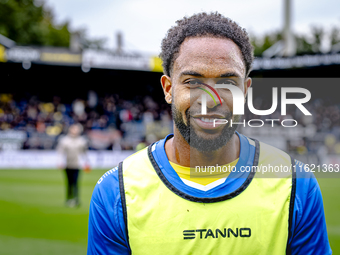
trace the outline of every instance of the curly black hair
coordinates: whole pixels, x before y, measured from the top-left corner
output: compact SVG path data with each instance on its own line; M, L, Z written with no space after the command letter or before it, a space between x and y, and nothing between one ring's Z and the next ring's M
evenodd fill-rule
M246 76L248 76L251 69L252 63L254 58L253 53L253 48L250 42L247 32L236 23L230 19L223 16L217 12L208 14L204 12L192 15L191 17L184 17L183 19L176 21L177 25L169 29L166 36L162 41L160 57L163 61L162 65L163 65L164 74L170 76L171 71L175 60L180 49L180 47L184 40L188 37L211 36L221 38L227 38L233 41L240 49L246 69Z

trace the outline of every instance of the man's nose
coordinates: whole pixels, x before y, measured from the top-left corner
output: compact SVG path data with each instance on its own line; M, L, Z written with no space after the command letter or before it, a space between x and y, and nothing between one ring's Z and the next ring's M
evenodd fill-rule
M198 100L198 104L201 105L203 115L204 114L206 114L206 110L208 109L212 109L220 105L221 105L221 101L223 104L223 100L222 98L220 103L220 101L216 95L210 92L208 94L206 91L202 91L202 92L199 99Z
M204 95L206 98L206 104L207 108L211 109L220 105L221 104L219 100L215 94L211 93L210 95L206 94Z

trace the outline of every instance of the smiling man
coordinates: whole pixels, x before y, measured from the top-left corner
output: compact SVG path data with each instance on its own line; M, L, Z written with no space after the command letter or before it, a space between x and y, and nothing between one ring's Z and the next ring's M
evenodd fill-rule
M166 101L171 104L174 122L174 133L131 156L107 173L98 181L91 200L89 224L88 254L274 254L331 254L326 227L321 193L316 179L304 170L303 164L297 163L284 152L260 142L246 137L235 131L241 116L234 114L233 102L235 98L231 92L235 86L241 91L245 100L251 81L249 75L253 59L252 48L247 33L233 21L216 13L209 14L201 13L178 21L176 26L171 28L162 43L162 56L164 72L161 81ZM278 166L289 171L261 174L255 171L244 171L244 169L269 168Z
M172 69L168 74L163 76L161 80L166 98L172 101L172 109L175 126L174 131L174 138L169 140L165 145L166 151L170 161L185 166L193 165L194 160L199 162L204 159L209 160L202 165L210 165L213 163L222 165L232 161L238 158L239 150L240 146L238 136L234 134L238 125L214 125L214 119L224 119L235 122L239 121L240 116L232 114L233 99L230 91L226 89L219 89L218 94L220 100L215 100L209 96L206 105L208 109L206 114L201 114L201 107L202 83L211 89L216 84L231 84L240 88L245 96L251 83L251 78L245 78L247 72L240 49L232 40L216 37L208 36L200 37L187 37L181 45L178 56L174 62ZM179 157L175 157L176 151ZM187 154L188 150L190 155Z

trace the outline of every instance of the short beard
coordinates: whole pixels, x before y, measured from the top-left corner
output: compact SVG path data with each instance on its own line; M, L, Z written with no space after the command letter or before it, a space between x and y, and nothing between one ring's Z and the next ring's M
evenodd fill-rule
M187 143L192 147L196 149L201 152L210 152L215 151L226 145L230 140L234 134L239 124L233 124L232 126L225 124L225 125L220 136L214 139L205 139L202 137L198 136L194 129L190 124L190 118L191 114L189 108L186 112L187 126L184 122L182 113L177 110L176 106L172 102L172 115L176 126L179 131ZM234 116L233 122L237 122L240 120L240 116ZM232 116L230 112L226 118L229 122Z

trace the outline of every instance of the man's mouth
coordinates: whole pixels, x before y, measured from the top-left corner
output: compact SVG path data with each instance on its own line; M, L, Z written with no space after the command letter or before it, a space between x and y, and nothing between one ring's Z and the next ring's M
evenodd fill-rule
M218 119L223 119L221 118L206 118L203 117L199 118L201 121L209 123L213 123L214 121Z
M225 125L221 125L227 123L226 118L220 115L214 115L212 116L194 116L192 117L197 125L201 128L206 130L207 129L217 129Z

